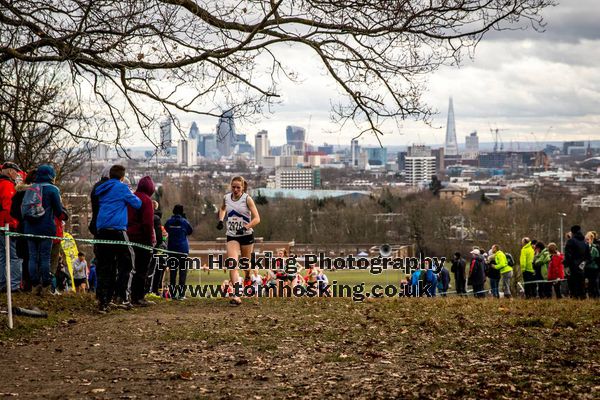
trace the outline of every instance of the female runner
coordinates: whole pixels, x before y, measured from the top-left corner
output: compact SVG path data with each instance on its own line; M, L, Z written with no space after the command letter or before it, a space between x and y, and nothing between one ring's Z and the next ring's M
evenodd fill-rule
M224 222L226 219L227 255L228 258L234 258L239 261L240 256L250 258L254 247L254 241L253 228L260 223L260 217L255 204L251 197L246 193L247 189L247 183L242 176L237 176L231 179L231 192L225 195L218 215L219 221L216 228L220 230L224 227ZM239 282L239 268L230 269L230 282ZM229 304L236 305L241 305L241 300L234 291Z

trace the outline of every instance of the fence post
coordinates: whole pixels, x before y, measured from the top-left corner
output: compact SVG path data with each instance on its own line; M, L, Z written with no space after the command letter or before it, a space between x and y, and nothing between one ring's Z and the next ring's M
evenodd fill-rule
M10 224L6 223L4 232L5 238L5 255L6 281L8 317L8 323L9 329L13 329L12 301L11 290L11 285L10 256L10 236L8 235L9 229L9 225Z

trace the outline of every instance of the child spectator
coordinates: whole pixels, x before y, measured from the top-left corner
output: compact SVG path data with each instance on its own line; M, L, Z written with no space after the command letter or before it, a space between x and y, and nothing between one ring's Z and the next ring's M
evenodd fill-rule
M187 273L185 262L189 254L189 247L188 236L193 233L193 228L186 218L183 206L178 204L174 206L172 217L166 222L164 226L168 234L168 250L177 252L182 254L177 255L177 264L174 266L170 266L170 282L172 286L176 285L177 272L179 271L179 286L182 291L179 295L173 295L174 300L185 300L185 289Z
M277 289L277 280L275 272L271 270L267 270L267 274L264 278L263 284L267 289L268 294L269 296L267 297L272 297L272 296Z
M243 287L252 286L253 283L251 275L250 270L245 270L244 273Z
M73 275L76 292L85 292L87 285L87 262L85 258L85 254L79 251L77 259L73 261Z
M70 280L70 276L69 276L67 267L62 256L63 255L59 255L57 266L56 273L54 277L55 282L54 285L54 289L50 291L53 294L60 294L60 292L68 290L68 283Z
M262 285L262 277L259 273L258 269L256 269L252 271L252 275L251 278L252 284L255 288L256 292L258 293L258 291Z
M316 279L317 280L319 287L319 292L324 294L329 292L328 288L327 290L326 288L329 283L328 278L321 269L317 274Z
M550 261L548 268L548 281L553 281L551 283L554 289L557 299L562 299L561 288L561 282L564 278L563 254L559 252L555 243L550 243L548 246L548 250L551 256Z
M97 288L97 284L96 265L96 260L94 257L90 263L88 277L88 287L89 291L95 293Z

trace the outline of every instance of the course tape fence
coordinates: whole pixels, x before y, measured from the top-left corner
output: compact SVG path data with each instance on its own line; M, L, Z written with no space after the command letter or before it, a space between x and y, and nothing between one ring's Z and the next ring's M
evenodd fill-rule
M130 241L119 241L100 239L69 238L54 236L41 235L27 234L18 232L8 231L4 227L0 227L0 231L3 231L6 236L22 237L68 241L72 241L91 244L101 244L122 245L131 246L153 251L170 254L182 255L186 256L186 253L178 252L150 246Z
M23 233L10 231L8 226L0 227L0 234L4 234L7 237L19 237L68 241L92 244L103 244L133 246L150 251L162 253L187 256L188 254L160 248L158 248L130 241L120 241L100 239L91 239L42 235L27 234ZM7 285L8 315L9 328L13 329L12 310L12 303L10 285ZM464 293L457 293L456 291L438 292L444 295L456 294L454 295L464 296L491 292L490 288L474 293L473 290L469 290ZM524 282L516 282L522 289L522 285L545 283L553 283L565 281L567 279L559 279L555 280L539 280ZM10 280L9 250L9 240L6 240L6 258L7 262L6 269L6 277Z

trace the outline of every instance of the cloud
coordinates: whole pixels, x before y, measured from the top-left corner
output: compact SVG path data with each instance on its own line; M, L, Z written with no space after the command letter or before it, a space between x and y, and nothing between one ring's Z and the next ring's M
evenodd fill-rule
M442 143L445 136L446 114L449 96L453 95L459 143L463 143L465 134L478 129L483 141L491 141L490 126L509 129L501 133L506 142L521 140L551 140L584 139L597 136L600 119L600 61L600 31L597 27L600 16L599 0L564 0L556 7L544 10L543 14L548 24L545 32L523 31L492 32L477 46L473 60L466 58L460 67L443 67L429 77L424 100L439 112L429 127L421 122L405 121L398 127L390 122L384 124L385 135L382 140L385 145L404 145L414 143ZM310 50L300 47L283 46L276 49L281 59L299 74L299 83L281 81L280 88L282 104L274 106L272 111L254 121L237 121L238 131L248 134L252 143L255 132L267 128L273 145L285 142L285 126L290 125L309 127L309 141L316 143L348 144L359 131L350 125L342 128L330 122L330 103L342 100L340 90L320 65ZM217 119L179 115L185 130L196 119L202 132L213 132ZM360 140L366 144L378 144L374 136L365 136Z
M573 43L583 40L595 40L600 39L600 29L598 29L598 23L600 16L600 10L597 0L558 0L559 4L554 7L550 7L542 10L541 14L546 25L540 33L532 29L527 29L492 31L483 39L487 41L496 40L502 41L529 40L543 40L550 41L554 43L560 42Z

